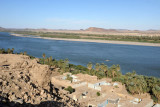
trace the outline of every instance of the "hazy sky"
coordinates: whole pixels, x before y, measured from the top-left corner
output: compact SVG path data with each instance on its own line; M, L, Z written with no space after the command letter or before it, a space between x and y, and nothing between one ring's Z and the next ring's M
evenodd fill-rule
M120 29L137 29L141 30L154 29L160 29L160 0L0 0L0 25L1 27L12 28L39 28L62 29L85 29L89 27L113 28Z

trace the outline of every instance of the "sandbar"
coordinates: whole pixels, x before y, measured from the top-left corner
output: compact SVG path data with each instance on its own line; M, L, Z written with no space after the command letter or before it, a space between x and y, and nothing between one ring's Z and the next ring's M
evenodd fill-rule
M11 35L15 36L24 37L37 38L46 39L53 40L57 40L72 41L86 42L90 42L103 43L118 44L130 45L134 45L147 46L153 46L160 47L160 43L153 43L139 42L135 42L125 41L121 41L107 40L99 40L85 39L75 39L61 38L55 38L47 37L33 36L26 36L23 34L15 34L11 33Z

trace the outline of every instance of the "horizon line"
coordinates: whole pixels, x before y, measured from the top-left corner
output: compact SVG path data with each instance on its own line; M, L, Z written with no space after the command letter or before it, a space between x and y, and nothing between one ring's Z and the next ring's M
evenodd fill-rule
M53 30L86 30L90 28L94 28L108 30L124 30L137 31L160 31L160 29L148 29L144 30L136 29L132 29L118 28L109 28L95 27L96 26L92 27L84 28L76 29L72 29L58 28L55 29L51 28L42 28L44 27L34 28L30 27L30 28L29 27L25 27L25 28L24 27L20 28L14 27L8 28L10 27L4 27L0 26L0 28L9 29L33 29L37 30L35 29L40 29Z

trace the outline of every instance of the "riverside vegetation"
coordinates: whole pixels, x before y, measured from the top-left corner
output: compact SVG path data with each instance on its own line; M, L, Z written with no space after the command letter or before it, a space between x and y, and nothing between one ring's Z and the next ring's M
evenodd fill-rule
M87 39L102 40L109 40L124 41L140 42L156 43L160 43L160 36L128 36L124 35L126 36L120 35L111 35L95 34L90 34L74 33L68 33L52 32L42 32L26 31L12 31L11 33L21 34L28 35L33 35L43 37L57 38L61 38L76 39ZM10 32L9 30L8 32Z
M98 79L105 78L112 78L112 81L116 81L120 82L126 86L126 90L131 94L133 95L136 94L149 93L154 101L156 103L160 103L160 79L155 77L151 77L142 75L138 75L135 71L131 72L129 72L124 75L121 72L120 65L113 65L110 67L109 67L103 63L99 64L100 63L96 63L95 67L90 61L87 65L87 67L80 65L69 64L69 60L68 59L62 60L63 59L59 60L53 59L52 56L47 58L45 54L42 54L43 58L40 58L39 61L40 64L44 64L49 65L49 67L52 71L52 68L58 68L58 72L62 73L69 72L73 74L77 74L80 73L85 74L94 75L98 77ZM8 54L13 53L13 50L15 49L10 49L4 50L6 49L0 49L0 54ZM70 90L71 88L69 87L69 91L73 92L72 91L74 90ZM27 54L25 51L24 53L20 53L27 55ZM34 58L36 57L30 56L30 58ZM12 50L11 52L9 51Z

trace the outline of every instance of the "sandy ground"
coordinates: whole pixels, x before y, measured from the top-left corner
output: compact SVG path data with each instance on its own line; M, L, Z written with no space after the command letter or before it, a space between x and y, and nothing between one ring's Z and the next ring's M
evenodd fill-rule
M130 45L134 45L149 46L153 46L160 47L160 43L151 43L137 42L122 41L105 40L97 40L83 39L72 39L60 38L56 38L44 37L40 37L36 36L38 37L31 37L34 38L48 39L51 40L58 40L73 41L86 42L90 42L103 43L118 44ZM23 35L23 34L12 34L10 35L22 37L28 37Z

